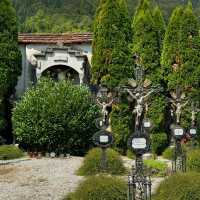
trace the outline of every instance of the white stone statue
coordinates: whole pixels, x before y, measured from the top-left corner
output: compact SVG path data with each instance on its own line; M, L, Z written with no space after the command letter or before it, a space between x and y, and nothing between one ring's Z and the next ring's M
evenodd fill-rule
M179 102L171 101L173 106L174 106L174 107L176 111L175 110L176 116L176 121L179 125L180 121L180 119L182 111L182 107L183 109L188 103L188 101L186 101L186 102L182 104Z
M141 93L143 94L138 93L134 94L131 90L127 89L127 91L132 98L136 100L136 104L134 109L133 112L135 115L136 113L136 126L138 126L140 122L140 119L142 115L144 108L144 104L145 106L145 107L148 111L148 109L147 105L149 104L146 104L146 101L150 95L155 91L153 90L149 91L147 94Z
M105 125L107 121L109 116L108 117L109 113L107 109L109 107L111 107L114 100L113 99L108 103L105 102L105 101L101 103L97 98L97 102L102 108L102 112L101 110L103 117L103 122Z

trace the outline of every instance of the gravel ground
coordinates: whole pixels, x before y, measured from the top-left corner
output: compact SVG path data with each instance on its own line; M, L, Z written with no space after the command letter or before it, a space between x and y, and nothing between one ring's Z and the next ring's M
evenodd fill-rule
M49 159L45 158L41 159L37 159L6 165L0 165L0 200L61 200L69 192L73 191L83 177L76 176L75 172L80 166L82 164L83 158L77 157L72 157L68 159Z

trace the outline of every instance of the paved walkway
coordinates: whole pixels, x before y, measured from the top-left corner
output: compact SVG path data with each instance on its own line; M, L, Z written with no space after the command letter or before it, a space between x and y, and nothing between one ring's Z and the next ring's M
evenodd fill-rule
M67 159L51 159L43 158L43 159L24 161L7 165L0 165L0 200L61 200L69 192L73 191L78 184L83 178L75 175L76 170L79 168L84 158L74 157Z
M57 158L53 159L48 158L38 159L22 160L18 160L18 162L13 162L9 164L4 165L0 165L0 200L62 200L65 195L75 189L83 178L75 175L76 170L80 167L83 161L83 158L77 157L73 157L66 159L61 159ZM164 178L157 177L152 179L152 193L154 193ZM126 157L123 157L123 160L126 167L130 169L134 161ZM124 176L124 179L127 180L127 176Z

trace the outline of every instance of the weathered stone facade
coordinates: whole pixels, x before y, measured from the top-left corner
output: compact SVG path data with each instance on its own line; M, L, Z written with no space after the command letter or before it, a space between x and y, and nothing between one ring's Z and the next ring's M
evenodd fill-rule
M79 84L88 83L90 78L90 71L92 51L91 46L92 36L89 33L85 34L19 34L19 47L21 51L22 55L22 73L19 79L18 84L16 88L16 96L19 97L33 84L43 75L48 72L56 79L71 79L75 84Z

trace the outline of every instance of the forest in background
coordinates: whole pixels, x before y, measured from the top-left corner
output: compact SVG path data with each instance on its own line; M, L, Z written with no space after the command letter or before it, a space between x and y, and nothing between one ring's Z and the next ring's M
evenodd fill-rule
M98 4L99 0L12 0L13 4L16 9L19 21L19 31L29 33L33 32L37 33L42 32L50 32L54 33L67 32L85 32L92 31L92 26L96 8ZM166 21L171 13L173 9L179 4L183 4L187 3L187 0L154 0L161 8L164 14ZM134 12L138 3L138 0L127 0L130 16L132 16ZM195 11L200 18L200 0L192 0L193 6L195 9Z

